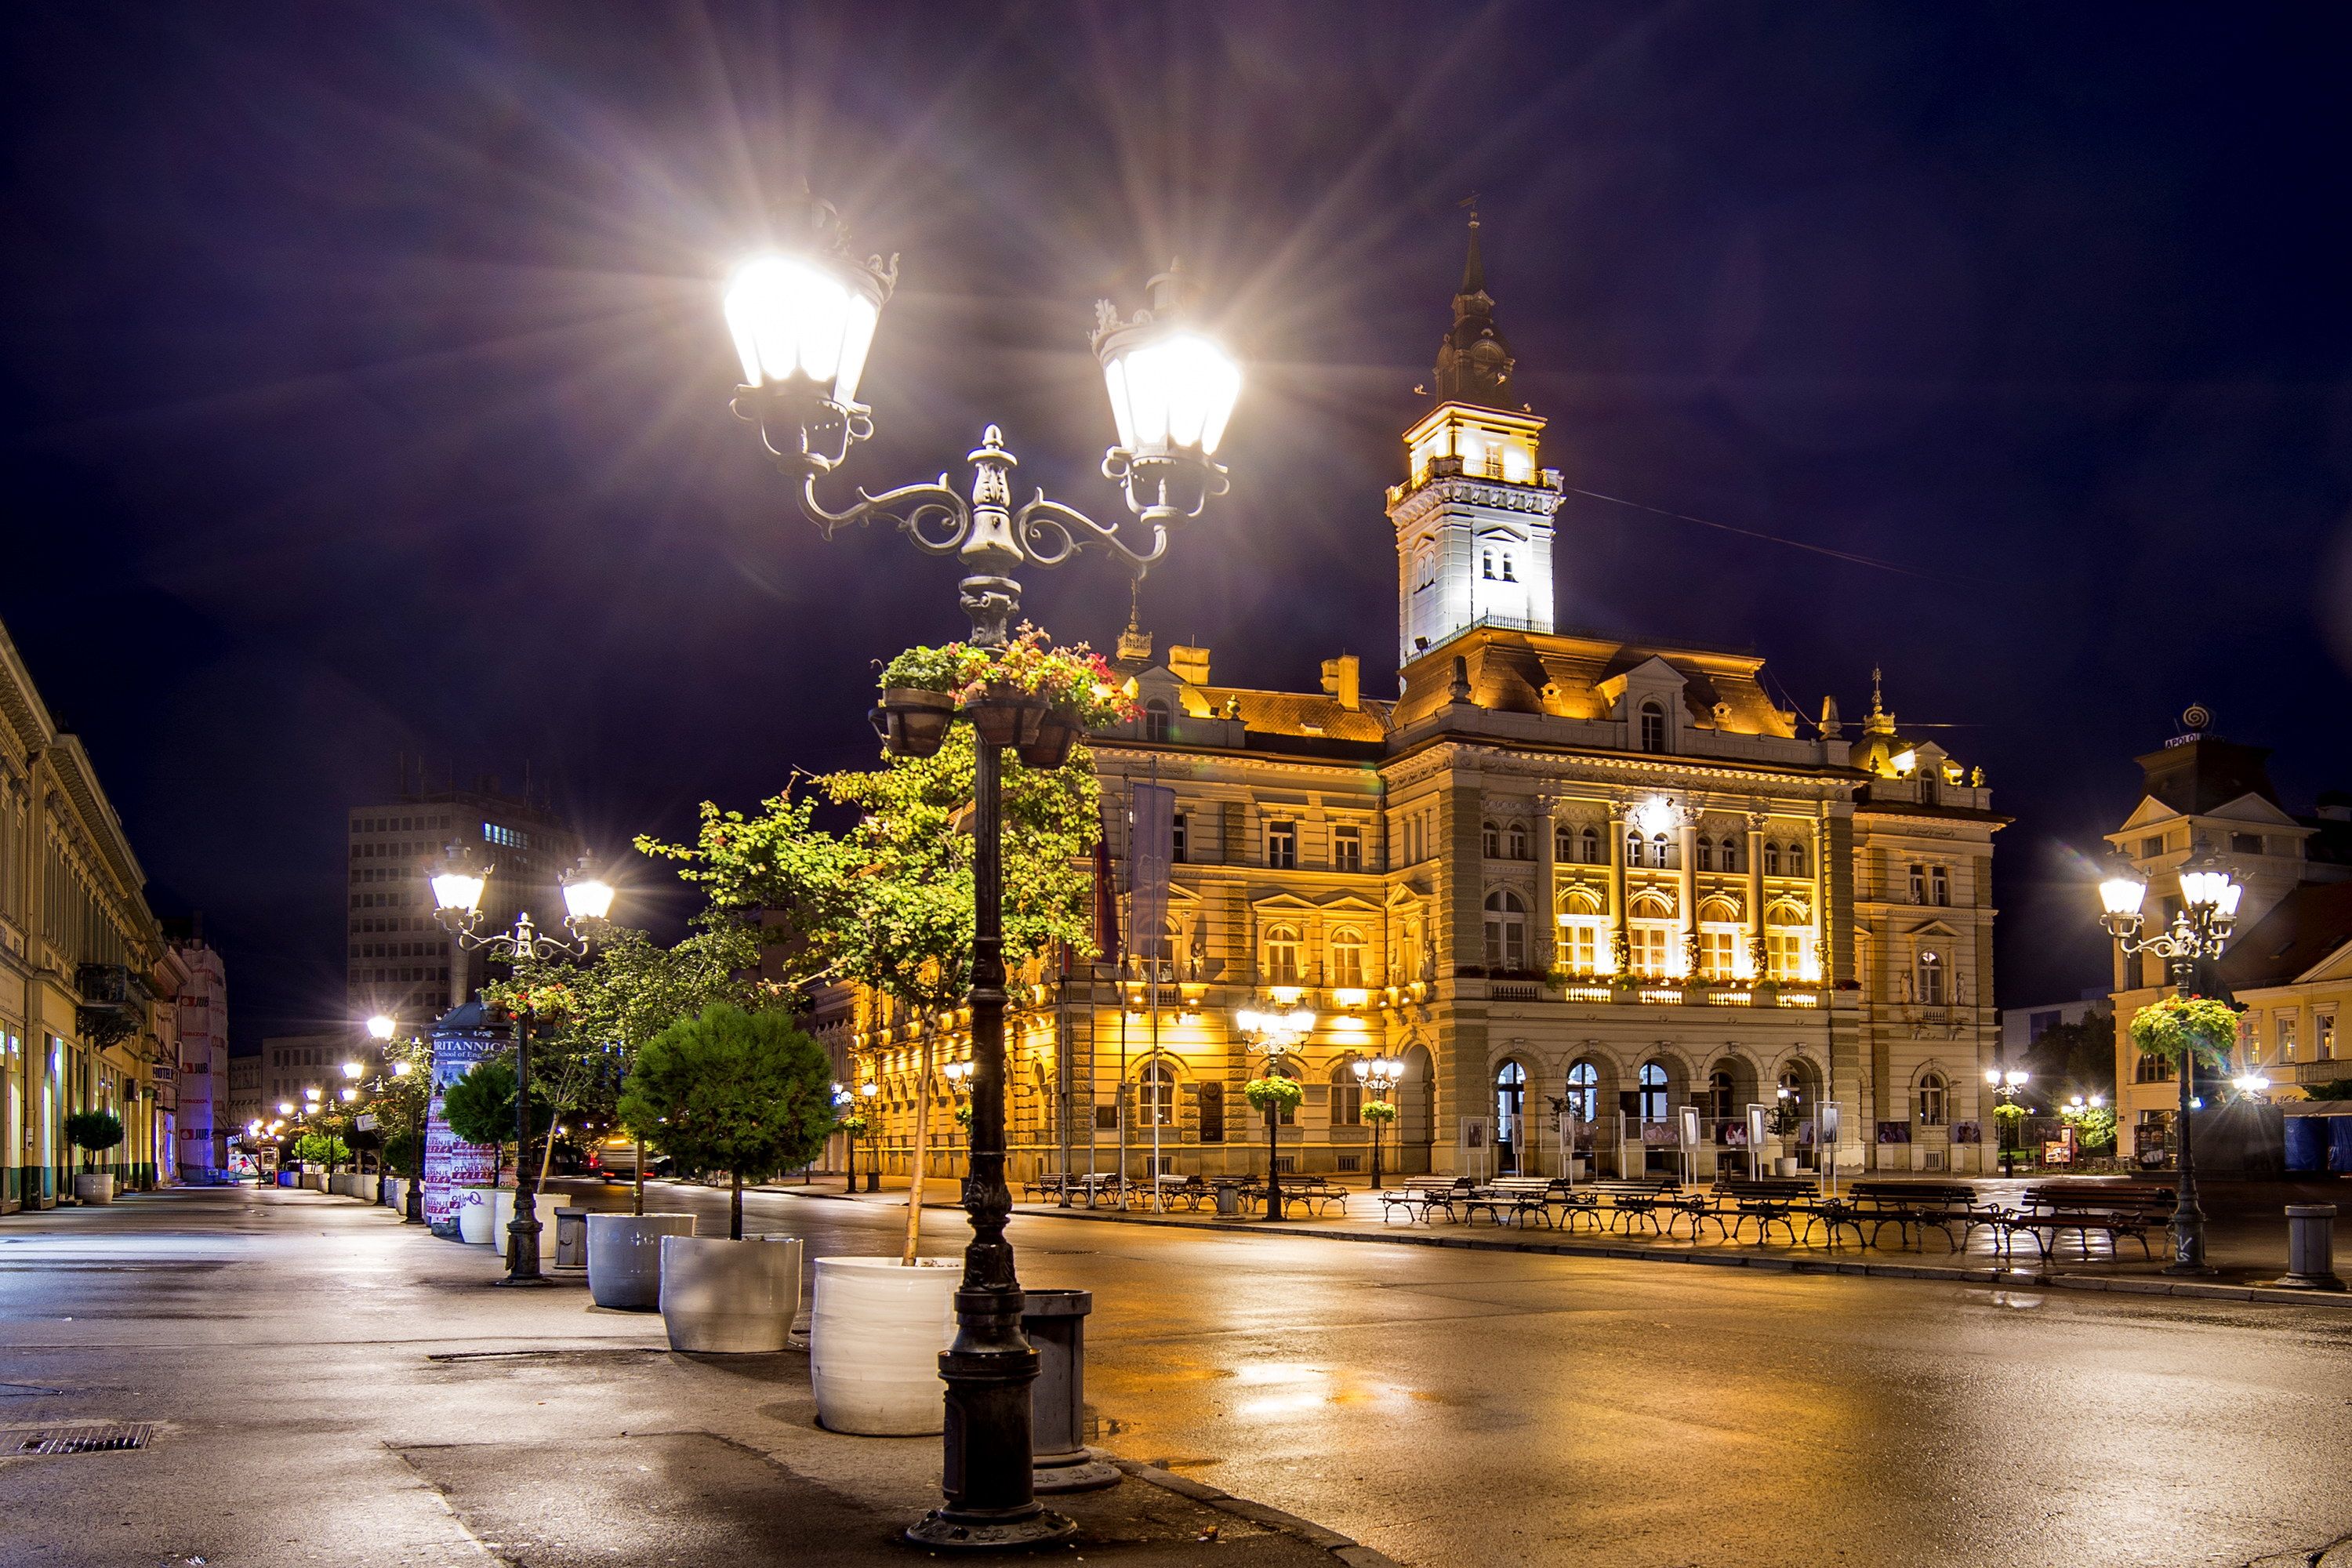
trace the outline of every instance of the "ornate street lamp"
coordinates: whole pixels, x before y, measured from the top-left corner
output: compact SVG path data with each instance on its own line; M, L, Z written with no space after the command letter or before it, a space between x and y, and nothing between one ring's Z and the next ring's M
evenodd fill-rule
M1358 1058L1351 1065L1353 1075L1378 1099L1386 1102L1390 1093L1402 1079L1403 1065L1401 1059L1391 1056L1373 1058ZM1372 1123L1370 1186L1374 1193L1380 1192L1382 1184L1381 1121L1376 1118Z
M960 598L978 646L1003 646L1021 605L1020 568L1055 566L1087 546L1105 550L1138 575L1164 554L1171 525L1196 515L1229 484L1214 456L1240 387L1234 361L1185 321L1183 279L1174 268L1150 280L1150 307L1127 321L1100 301L1093 338L1119 437L1101 463L1144 533L1134 539L1041 493L1013 505L1013 456L992 424L966 459L972 473L965 491L939 479L869 493L835 510L818 500L815 484L874 431L871 410L857 396L869 347L898 277L898 258L856 258L831 204L813 202L799 248L747 261L729 280L723 309L744 373L732 406L760 428L766 451L796 489L799 509L827 538L843 526L879 521L896 526L928 553L956 556L964 569ZM973 821L975 924L971 984L972 1121L964 1200L972 1231L956 1304L958 1333L940 1361L947 1398L941 1506L906 1531L909 1541L933 1548L985 1549L1060 1539L1076 1531L1071 1521L1044 1509L1033 1495L1031 1392L1038 1358L1020 1329L1024 1300L1004 1228L1012 1200L1004 1181L1004 969L1002 953L1001 769L1008 726L1036 728L1036 717L992 713L976 751Z
M404 1207L404 1224L425 1224L423 1203L424 1184L423 1179L424 1128L413 1125L409 1132L417 1139L416 1155L417 1173L409 1183ZM398 1032L397 1021L390 1016L379 1013L365 1021L367 1034L381 1045L388 1045ZM393 1078L406 1078L412 1069L410 1061L404 1059L391 1064L390 1072Z
M482 894L490 868L475 871L467 849L454 843L446 849L442 869L430 879L436 901L436 918L463 948L486 950L494 960L542 959L560 954L585 956L592 930L606 918L615 893L611 885L593 874L591 858L583 854L577 868L562 878L561 889L566 908L564 924L573 940L556 939L538 932L527 909L520 909L509 932L478 935ZM509 1226L509 1271L499 1284L535 1285L552 1283L539 1271L539 1238L541 1227L536 1216L535 1184L530 1175L530 1134L529 1100L530 1038L536 1015L527 1005L516 1020L516 1137L518 1152L515 1208Z
M2003 1107L2013 1104L2019 1093L2030 1080L2030 1073L2021 1069L2005 1069L1996 1067L1986 1070L1985 1077L1988 1087L1993 1090ZM2014 1118L1997 1118L2000 1124L1997 1130L2001 1144L2002 1174L2006 1180L2013 1175L2014 1139L2007 1123Z
M2179 872L2182 904L2168 927L2141 939L2147 883L2127 862L2118 859L2116 872L2100 884L2104 924L2124 954L2149 953L2168 962L2177 997L2188 997L2200 963L2219 959L2231 935L2243 889L2200 836L2192 860ZM2175 1260L2165 1272L2188 1276L2214 1272L2205 1262L2204 1215L2197 1201L2191 1121L2195 1051L2193 1044L2182 1053L2177 1120L2178 1173L2176 1207L2172 1221Z
M1315 1027L1315 1015L1301 1008L1281 1013L1242 1008L1234 1016L1236 1029L1249 1038L1255 1050L1265 1059L1260 1076L1272 1076L1278 1061ZM1279 1108L1270 1102L1265 1109L1268 1154L1266 1219L1279 1222L1284 1216L1278 1167L1278 1144Z

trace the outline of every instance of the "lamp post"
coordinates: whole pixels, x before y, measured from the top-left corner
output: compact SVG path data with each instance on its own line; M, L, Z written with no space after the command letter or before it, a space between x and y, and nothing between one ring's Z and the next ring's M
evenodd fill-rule
M574 934L570 942L539 933L527 909L519 910L511 931L485 936L478 934L482 894L492 868L474 871L467 850L453 843L446 852L442 869L431 879L438 919L460 948L484 949L496 960L545 959L560 953L584 957L589 946L589 927L604 921L615 894L612 885L593 874L591 858L583 855L577 868L563 876L561 886L566 908L565 929ZM516 1286L549 1284L538 1267L540 1226L535 1210L535 1183L530 1175L529 1055L534 1012L528 1005L516 1018L516 1201L509 1232L509 1272L499 1283Z
M2168 927L2140 938L2147 883L2127 862L2119 861L2115 874L2102 882L2103 923L2125 955L2149 953L2167 961L2178 997L2188 998L2199 963L2218 959L2230 938L2243 889L2200 837L2197 847L2202 849L2179 874L2182 903ZM2182 1051L2177 1118L2177 1198L2173 1220L2175 1261L2165 1269L2168 1274L2195 1275L2213 1272L2205 1260L2204 1215L2197 1200L2191 1122L2195 1050L2193 1043Z
M1313 1028L1316 1016L1300 1008L1281 1014L1244 1008L1235 1014L1235 1027L1251 1040L1255 1050L1265 1058L1261 1076L1273 1076L1276 1064ZM1268 1159L1266 1219L1279 1222L1283 1215L1278 1164L1279 1105L1270 1100L1265 1108Z
M1380 1100L1385 1102L1390 1093L1402 1079L1402 1063L1398 1058L1383 1057L1375 1058L1358 1058L1350 1066L1354 1076ZM1370 1186L1376 1194L1382 1186L1382 1165L1380 1118L1372 1122Z
M970 455L969 494L939 479L859 496L837 511L819 501L815 485L874 432L872 411L856 396L881 310L897 283L898 258L856 258L833 206L811 202L801 248L755 258L736 270L725 292L724 313L745 374L732 406L760 428L764 448L796 490L798 508L827 538L847 524L891 523L928 553L956 556L964 570L960 596L977 646L1003 647L1020 607L1020 568L1055 566L1088 546L1107 551L1138 575L1164 554L1170 526L1197 515L1228 483L1213 457L1239 390L1239 368L1213 342L1185 324L1182 279L1174 268L1150 280L1150 308L1124 321L1108 301L1097 303L1093 347L1101 363L1118 437L1100 465L1145 532L1136 540L1039 492L1015 506L1012 481L1016 459L992 424ZM1031 1394L1038 1357L1020 1329L1024 1299L1004 1231L1012 1199L1004 1180L1004 971L1002 937L1001 770L1007 703L969 709L965 718L989 718L976 749L973 825L974 932L970 986L972 1118L964 1201L972 1231L956 1304L957 1335L940 1359L947 1402L941 1506L906 1531L908 1541L932 1548L988 1549L1064 1538L1076 1525L1038 1504L1033 1491Z
M1987 1086L1994 1091L2003 1107L2014 1104L2020 1091L2030 1080L2030 1073L2021 1069L2004 1069L1997 1066L1987 1070L1985 1076ZM2011 1117L1997 1117L2001 1145L2002 1173L2005 1180L2013 1176L2013 1155L2015 1141L2009 1123L2017 1119Z
M404 1206L404 1223L425 1224L423 1205L423 1168L424 1142L421 1118L412 1118L406 1128L407 1135L415 1140L415 1172L409 1181ZM378 1013L366 1019L365 1029L381 1049L387 1047L398 1032L397 1021L389 1015ZM390 1064L390 1076L396 1079L407 1079L414 1069L412 1061L404 1059Z

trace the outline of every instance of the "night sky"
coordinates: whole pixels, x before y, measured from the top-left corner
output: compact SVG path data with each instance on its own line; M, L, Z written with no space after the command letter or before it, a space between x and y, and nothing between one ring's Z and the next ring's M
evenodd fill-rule
M1864 710L1874 661L1901 721L1986 772L2013 825L1998 840L2003 1005L2068 997L2105 973L2080 858L2135 800L2132 763L2201 701L2228 737L2272 745L2290 807L2351 780L2352 398L2347 395L2344 13L2319 7L1699 5L12 5L0 24L6 273L0 282L0 611L61 722L83 736L167 914L200 908L227 962L236 1038L341 1022L344 810L393 787L396 754L544 787L612 852L639 830L683 831L699 798L748 806L793 771L866 762L870 661L961 631L951 566L881 533L820 540L726 407L735 373L716 284L803 175L903 270L863 386L881 426L848 474L877 488L938 472L1000 421L1028 479L1086 507L1116 505L1094 469L1110 426L1085 334L1097 294L1139 304L1143 278L1178 253L1202 280L1251 377L1225 449L1234 490L1145 587L1150 629L1213 647L1218 680L1313 689L1318 658L1360 652L1370 691L1392 689L1395 576L1383 503L1462 263L1462 197L1481 192L1491 292L1570 485L1748 532L1577 497L1559 513L1562 622L1757 647L1793 705ZM1061 637L1107 642L1125 621L1125 580L1098 560L1035 576L1029 605ZM686 910L673 881L638 863L619 915L659 926Z

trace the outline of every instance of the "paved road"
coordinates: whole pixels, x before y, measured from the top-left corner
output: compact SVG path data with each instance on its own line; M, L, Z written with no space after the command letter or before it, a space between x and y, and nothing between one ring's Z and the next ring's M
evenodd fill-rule
M1013 1227L1026 1283L1096 1290L1087 1374L1105 1446L1317 1520L1403 1560L1429 1565L1904 1563L2231 1564L2352 1533L2352 1482L2341 1449L2352 1415L2352 1310L2143 1303L2089 1296L1286 1238L1185 1235L1151 1227L1023 1217ZM904 1219L900 1208L761 1195L755 1222L807 1234L814 1249L877 1250ZM927 1215L927 1252L953 1248L961 1216ZM717 1196L668 1187L662 1199L701 1209Z
M1315 1240L1216 1236L1025 1215L1013 1223L1026 1281L1096 1290L1088 1377L1106 1446L1306 1516L1415 1564L2234 1563L2352 1534L2341 1437L2352 1417L2352 1312L1990 1293L1936 1285ZM548 1401L580 1430L650 1432L656 1394L673 1411L691 1387L648 1393L577 1358L488 1381L401 1383L457 1297L419 1271L457 1249L352 1217L310 1228L277 1203L250 1206L239 1225L146 1255L70 1226L89 1242L47 1247L47 1215L0 1223L0 1339L26 1383L108 1384L216 1417L249 1405L280 1424L217 1507L263 1515L278 1490L377 1484L390 1447L422 1474L418 1436L435 1423L494 1434ZM898 1208L761 1193L746 1199L752 1227L804 1235L814 1254L887 1250L904 1218ZM547 1312L619 1345L646 1339L644 1320L586 1313L574 1296L530 1298L465 1287L466 1343L489 1353L543 1331ZM430 1562L438 1503L412 1485L369 1517L380 1562ZM118 1503L127 1519L147 1505L58 1468L17 1509ZM284 1291L335 1305L313 1354L260 1301ZM663 1187L657 1203L721 1219L724 1194ZM925 1251L954 1251L961 1217L933 1212ZM32 1472L0 1468L0 1499Z

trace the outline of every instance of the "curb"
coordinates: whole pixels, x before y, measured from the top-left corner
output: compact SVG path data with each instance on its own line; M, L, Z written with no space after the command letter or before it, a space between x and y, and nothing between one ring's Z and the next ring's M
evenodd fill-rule
M1259 1221L1192 1220L1075 1208L1015 1206L1014 1215L1068 1218L1240 1235L1276 1236L1378 1245L1414 1246L1771 1270L1790 1273L1911 1279L1984 1287L2025 1287L2352 1310L2352 1294L2137 1277L2114 1277L1990 1268L1951 1268L1926 1264L1867 1263L1832 1258L1667 1250L1628 1246L1586 1245L1567 1241L1481 1239L1474 1236L1400 1231L1390 1235L1319 1229Z
M1140 1461L1108 1455L1113 1464L1127 1475L1254 1523L1286 1533L1324 1550L1350 1568L1404 1568L1393 1559L1338 1532L1286 1511L1235 1497L1219 1489Z

